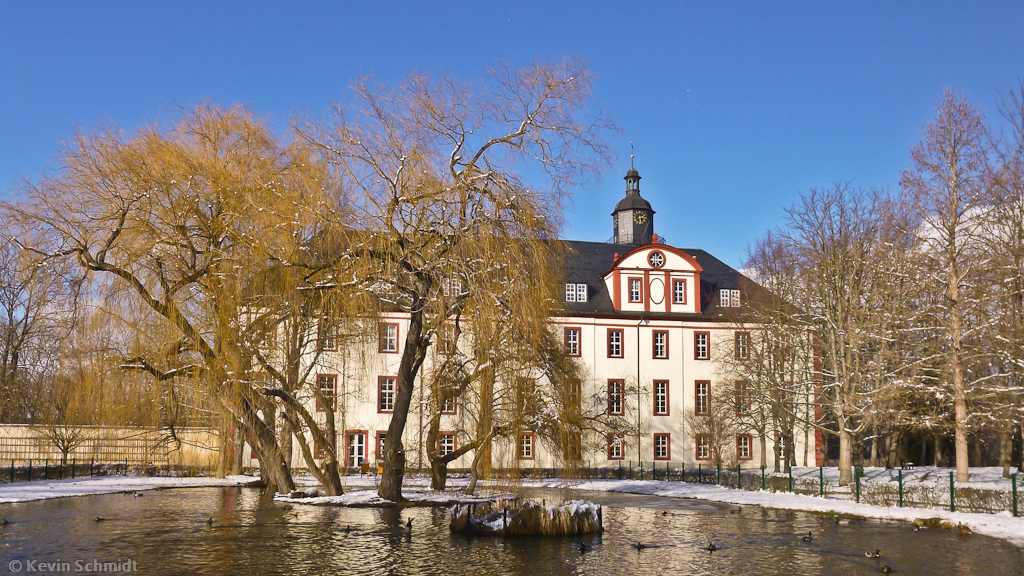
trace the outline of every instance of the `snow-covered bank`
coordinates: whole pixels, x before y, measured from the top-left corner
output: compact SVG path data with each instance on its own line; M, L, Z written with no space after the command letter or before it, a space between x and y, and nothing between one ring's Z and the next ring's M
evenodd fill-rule
M444 491L437 491L426 489L404 488L402 493L408 502L398 503L386 500L378 496L376 490L369 488L363 489L351 489L339 496L317 496L298 498L291 498L280 494L275 497L275 501L311 505L332 506L367 507L398 506L450 506L456 504L465 504L482 503L499 499L512 499L516 497L512 494L483 492L479 495L469 496L462 491L449 489Z
M861 480L862 484L875 483L896 483L901 474L905 486L919 485L937 488L948 492L949 482L949 474L955 470L949 468L930 466L919 466L906 470L877 467L865 467ZM970 472L970 482L955 484L959 488L966 487L1007 492L1011 490L1011 480L1002 477L1002 467L971 467ZM851 492L849 487L838 487L839 471L837 467L824 467L821 472L828 490L838 494ZM802 480L806 482L818 482L820 470L816 467L793 467L793 476L795 480ZM1024 483L1024 473L1018 480L1019 484ZM759 472L745 470L744 474ZM784 474L775 474L776 477L784 477Z
M586 480L572 481L557 479L524 481L524 486L544 488L566 488L639 494L681 498L693 498L738 505L749 505L815 512L833 512L872 518L909 521L919 518L940 518L965 524L978 533L1006 540L1017 546L1024 547L1024 518L1014 518L1009 512L990 514L952 513L948 511L929 509L872 506L848 501L778 492L736 490L714 485L679 482L624 480Z
M222 486L242 486L260 480L256 476L231 476L222 479L207 477L103 476L98 477L45 481L21 482L0 485L0 503L13 503L64 497L124 492L174 488Z
M450 477L447 490L437 491L429 489L430 479L425 476L408 476L404 479L402 494L409 501L400 505L377 496L377 479L371 475L366 476L346 476L341 478L346 493L338 496L315 496L316 480L310 476L296 477L296 483L301 486L313 487L306 490L307 494L314 494L314 497L291 498L281 494L276 495L275 501L310 505L333 506L369 507L403 505L401 506L450 506L456 504L469 504L486 502L498 499L511 499L516 497L512 494L483 489L475 496L465 495L464 487L468 484L468 478Z

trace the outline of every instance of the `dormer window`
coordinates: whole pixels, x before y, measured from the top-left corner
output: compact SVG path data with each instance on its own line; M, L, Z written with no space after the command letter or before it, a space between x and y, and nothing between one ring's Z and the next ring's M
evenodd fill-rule
M725 289L721 289L719 303L721 307L738 307L741 305L740 298L740 290Z
M588 298L587 287L586 283L567 283L565 286L565 302L587 302Z

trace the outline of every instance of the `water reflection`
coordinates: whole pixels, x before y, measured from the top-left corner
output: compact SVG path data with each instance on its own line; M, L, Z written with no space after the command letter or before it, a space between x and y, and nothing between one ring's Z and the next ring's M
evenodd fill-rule
M127 494L95 496L0 506L0 515L13 523L0 528L1 573L9 573L9 561L135 560L142 574L514 574L590 575L611 574L743 574L817 575L880 573L883 565L891 565L901 574L1024 574L1024 552L1001 541L979 536L964 537L939 530L912 532L906 524L871 521L841 527L827 517L749 507L739 511L706 502L615 494L538 491L535 495L551 503L567 497L585 497L604 504L605 534L580 538L481 538L450 534L446 508L373 509L290 506L259 508L256 490L208 488L147 492L143 498ZM863 552L882 549L881 559L865 558ZM799 540L808 530L816 536L811 543ZM713 554L702 549L712 542L719 548ZM578 551L580 541L588 545L585 554Z

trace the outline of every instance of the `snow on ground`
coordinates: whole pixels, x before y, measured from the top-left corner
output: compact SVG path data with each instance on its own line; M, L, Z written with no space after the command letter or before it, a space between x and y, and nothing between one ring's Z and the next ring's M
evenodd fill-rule
M452 489L437 491L427 489L403 488L402 495L409 501L400 505L441 506L448 506L456 504L482 503L501 498L515 498L512 494L482 491L477 496L468 496L462 490ZM278 493L274 501L304 504L310 505L363 507L397 505L396 503L380 498L374 489L351 489L338 496L322 496L298 498L291 498Z
M119 476L100 476L87 478L9 483L0 485L0 503L13 503L64 497L125 492L136 492L156 489L219 486L241 486L260 479L252 476L230 476L222 479L207 477L171 477Z
M667 497L700 499L743 506L749 505L815 512L831 512L872 518L909 521L919 518L940 518L967 525L974 532L1006 540L1018 546L1024 547L1024 518L1015 518L1008 512L993 514L952 513L948 511L931 509L886 507L855 503L850 501L778 492L736 490L715 485L678 482L627 480L574 480L551 479L525 481L524 486L547 488L567 488L652 495Z
M948 492L950 472L954 469L929 466L921 466L908 470L902 470L903 483L905 487L915 484L938 487ZM970 483L957 483L958 488L967 486L974 488L989 490L1010 491L1012 485L1009 479L1001 477L1002 467L971 467L970 472ZM865 467L861 482L862 486L867 483L897 483L901 470L879 467ZM837 467L826 467L821 470L828 490L849 492L846 487L838 488L839 472ZM793 479L818 482L819 477L819 469L815 467L793 467ZM1018 490L1024 490L1024 473L1018 479ZM785 477L785 474L775 474L776 477ZM758 472L745 471L744 474ZM705 474L709 473L705 468Z
M482 488L477 495L472 496L466 495L463 486L468 483L468 479L453 478L449 480L449 488L443 491L429 490L429 478L412 476L404 478L402 494L410 503L402 505L436 506L450 506L456 504L466 504L488 502L496 499L515 498L515 496L505 492L496 492ZM320 496L297 498L291 498L279 493L275 498L276 501L311 505L363 507L396 505L394 503L379 497L376 491L377 478L371 475L342 477L344 494L337 496ZM298 477L295 484L302 486L317 486L316 480L311 477Z

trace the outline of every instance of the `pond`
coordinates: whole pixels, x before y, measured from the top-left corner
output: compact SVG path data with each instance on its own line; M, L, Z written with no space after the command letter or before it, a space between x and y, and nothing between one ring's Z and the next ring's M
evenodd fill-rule
M0 505L0 516L11 522L0 527L0 574L25 573L33 565L38 573L63 573L91 567L87 562L135 562L138 573L150 575L203 574L441 574L494 575L709 574L820 575L880 573L886 564L898 574L1024 575L1024 551L1002 541L978 535L966 537L936 529L913 532L907 524L874 520L838 526L830 517L754 507L735 508L702 501L597 492L535 491L531 494L552 504L566 498L587 498L604 505L604 534L580 538L495 538L455 536L448 531L447 508L347 508L286 505L258 508L258 491L239 487L148 491L141 498L130 494L102 495ZM881 548L881 559L864 558L864 552ZM713 541L719 549L711 554L701 548ZM67 562L40 570L40 563ZM811 543L800 540L809 531L815 536ZM581 554L578 543L586 543L587 551Z

